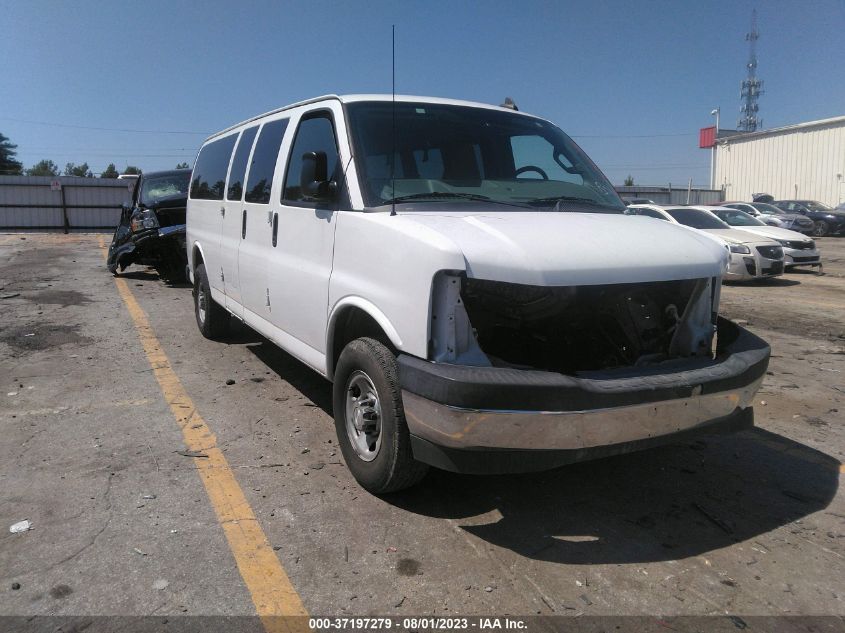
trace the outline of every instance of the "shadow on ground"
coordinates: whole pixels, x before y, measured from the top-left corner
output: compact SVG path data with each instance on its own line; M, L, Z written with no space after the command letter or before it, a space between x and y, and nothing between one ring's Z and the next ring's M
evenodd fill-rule
M433 471L419 487L389 497L391 503L416 514L467 521L461 528L495 545L533 559L570 564L636 563L678 559L710 552L763 534L827 507L838 489L839 462L823 453L759 428L734 435L704 437L689 444L670 446L571 466L536 475L480 477ZM493 523L479 524L470 518L496 509L503 517Z
M247 349L251 352L269 368L296 389L330 416L332 415L332 392L331 383L298 360L259 335L253 332L255 344L247 345ZM238 326L237 330L244 330L243 336L248 337L252 331L244 326ZM233 330L232 336L238 336L237 331ZM229 339L229 342L239 342L235 339Z
M776 277L772 278L766 278L745 282L726 282L730 285L740 285L744 288L759 288L786 287L800 285L802 281L781 277Z

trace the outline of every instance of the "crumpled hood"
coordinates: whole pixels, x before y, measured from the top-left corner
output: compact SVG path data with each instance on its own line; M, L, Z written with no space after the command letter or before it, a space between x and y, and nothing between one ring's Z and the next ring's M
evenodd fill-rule
M475 278L535 285L588 285L641 282L714 277L723 274L727 260L726 248L710 237L668 222L620 214L516 211L462 212L414 212L400 213L402 219L434 230L455 244L465 258L467 275Z

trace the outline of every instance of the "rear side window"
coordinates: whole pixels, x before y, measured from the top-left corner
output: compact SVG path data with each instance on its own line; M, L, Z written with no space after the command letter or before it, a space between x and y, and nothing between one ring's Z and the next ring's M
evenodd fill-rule
M300 179L303 154L311 152L325 152L327 159L327 172L330 180L337 180L338 153L333 124L329 114L324 111L308 118L302 119L289 158L282 199L290 201L306 201L300 191Z
M281 119L264 124L258 138L250 167L245 197L245 202L265 204L269 203L274 173L280 146L288 123L288 119Z
M226 176L232 152L237 135L233 134L226 137L207 144L201 149L193 171L190 192L190 198L195 199L223 200Z
M251 149L257 132L258 126L254 126L243 131L239 140L230 171L227 195L227 200L241 200L243 193L243 187L249 155Z

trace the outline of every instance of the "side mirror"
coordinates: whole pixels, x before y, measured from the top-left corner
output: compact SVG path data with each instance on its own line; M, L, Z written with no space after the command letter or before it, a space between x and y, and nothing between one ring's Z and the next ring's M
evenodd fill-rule
M301 194L304 197L320 201L331 201L337 196L337 182L328 180L326 152L308 152L302 155L302 165L300 179Z

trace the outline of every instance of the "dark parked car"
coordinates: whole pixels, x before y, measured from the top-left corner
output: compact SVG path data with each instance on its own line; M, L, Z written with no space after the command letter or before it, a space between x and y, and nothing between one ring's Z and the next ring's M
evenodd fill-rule
M813 234L814 228L814 222L809 218L798 213L788 213L782 209L768 203L752 202L722 202L720 206L738 209L758 219L768 225L795 231L809 235Z
M772 203L776 206L790 213L799 213L808 217L814 221L813 235L817 237L828 235L840 235L845 234L845 212L838 211L820 202L808 200L782 200Z
M191 171L184 169L144 174L139 178L134 190L131 204L125 204L108 253L107 268L115 275L132 264L152 266L164 280L172 282L183 280L187 262L185 240L186 207Z

